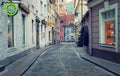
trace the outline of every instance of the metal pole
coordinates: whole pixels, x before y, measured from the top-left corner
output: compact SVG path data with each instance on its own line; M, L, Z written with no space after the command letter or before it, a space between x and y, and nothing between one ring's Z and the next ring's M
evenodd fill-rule
M81 20L83 17L83 0L81 0Z

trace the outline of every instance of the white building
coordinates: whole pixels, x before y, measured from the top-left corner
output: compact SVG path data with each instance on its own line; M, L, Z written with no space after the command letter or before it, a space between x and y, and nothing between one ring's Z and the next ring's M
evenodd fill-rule
M15 16L11 16L11 17L7 15L6 14L4 11L4 7L9 0L3 0L5 1L0 0L0 65L1 65L1 61L4 65L7 64L8 64L17 59L29 53L28 52L27 50L32 49L36 49L36 46L43 47L46 45L48 45L47 42L48 35L46 31L47 31L46 25L47 15L47 0L21 0L23 1L16 0L18 1L13 0L13 4L14 2L18 7L19 8L18 12ZM7 63L2 62L5 60ZM41 22L37 22L37 20L39 21ZM37 33L37 29L39 29L38 31Z

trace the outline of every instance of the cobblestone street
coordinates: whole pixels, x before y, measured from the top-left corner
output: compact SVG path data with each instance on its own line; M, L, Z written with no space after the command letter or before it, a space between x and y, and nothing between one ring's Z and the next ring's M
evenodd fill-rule
M42 53L38 59L31 67L23 76L114 76L114 75L101 68L82 59L76 49L74 45L73 47L73 44L60 44L62 45L57 46L59 45L53 47L53 48L48 49Z

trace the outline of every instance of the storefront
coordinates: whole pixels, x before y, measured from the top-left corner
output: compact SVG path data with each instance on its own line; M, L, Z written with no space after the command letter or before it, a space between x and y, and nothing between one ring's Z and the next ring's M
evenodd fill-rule
M105 59L115 62L120 63L120 42L119 44L120 40L120 36L118 35L120 30L119 27L120 29L119 23L120 25L119 21L120 17L119 19L120 14L117 12L120 12L120 7L118 6L119 4L118 0L106 0L108 1L104 0L99 1L91 0L93 1L89 1L88 5L90 10L89 13L90 13L90 17L89 19L90 25L89 29L90 35L91 35L89 39L90 39L90 42L89 49L91 53L91 55Z

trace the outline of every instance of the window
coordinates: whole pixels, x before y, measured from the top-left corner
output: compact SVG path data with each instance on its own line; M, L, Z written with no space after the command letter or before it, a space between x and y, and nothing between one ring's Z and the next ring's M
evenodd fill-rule
M75 21L71 20L70 19L69 24L74 24L74 22Z
M32 43L34 43L34 20L32 20Z
M99 12L99 42L101 46L106 47L115 48L116 53L118 50L118 4L117 3L110 5L109 4L107 0L105 3L104 1L104 8L100 9Z
M9 47L14 47L14 27L13 22L14 24L13 20L14 22L13 17L8 17L8 47L11 48Z
M63 25L64 23L64 21L60 21L60 24Z
M41 25L41 39L43 39L43 25Z
M63 32L63 28L61 26L60 31Z
M60 36L60 40L63 40L63 38L64 37Z
M115 43L115 17L114 19L115 15L114 12L115 14L115 10L109 10L111 11L107 11L102 13L102 17L104 21L103 20L104 25L105 26L101 28L103 28L105 33L103 34L104 36L102 37L106 37L104 39L104 43L102 44L113 45L114 47Z
M26 16L22 14L22 20L23 32L23 44L25 44L25 26Z
M41 9L41 17L42 15L42 10L43 12L42 5L43 5L41 0L40 3L41 7L40 5Z
M115 45L115 22L113 21L109 21L105 22L105 44Z
M51 40L50 35L51 32L49 30L49 42Z
M114 18L115 16L115 9L105 12L102 14L104 19Z

